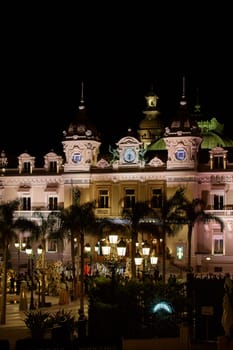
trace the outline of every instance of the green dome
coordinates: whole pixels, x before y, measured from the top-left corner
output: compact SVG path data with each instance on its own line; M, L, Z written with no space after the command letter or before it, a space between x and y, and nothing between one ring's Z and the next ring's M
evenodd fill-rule
M208 133L201 134L201 136L203 139L203 140L200 147L202 148L200 149L212 149L218 146L220 146L224 148L227 147L233 147L233 141L228 138L217 134L213 132L209 131Z

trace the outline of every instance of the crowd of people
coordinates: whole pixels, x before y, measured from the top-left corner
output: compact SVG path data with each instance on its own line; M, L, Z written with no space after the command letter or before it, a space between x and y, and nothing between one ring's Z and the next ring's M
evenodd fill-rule
M26 271L17 273L13 270L9 270L8 274L7 283L7 293L11 299L11 295L16 297L19 302L19 309L23 311L27 310L28 299L27 296L29 292L33 289L33 292L39 297L35 299L35 308L37 301L39 304L39 300L41 291L41 276L35 271L33 277ZM62 271L54 278L46 280L46 286L45 293L48 295L57 296L59 299L59 304L61 305L68 304L71 299L73 285L73 281L70 273L66 273Z

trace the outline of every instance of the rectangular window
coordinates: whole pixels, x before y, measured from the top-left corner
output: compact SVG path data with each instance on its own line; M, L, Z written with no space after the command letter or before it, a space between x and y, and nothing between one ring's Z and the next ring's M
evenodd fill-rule
M223 156L215 156L214 159L214 169L224 169Z
M152 189L152 190L151 207L154 208L162 208L162 190L160 189Z
M216 255L223 255L224 253L224 244L223 235L218 235L214 234L213 237L213 254Z
M49 171L52 172L57 172L57 162L55 161L51 161L49 164Z
M98 203L98 207L101 208L109 208L109 191L107 190L99 190Z
M52 210L57 210L58 208L58 198L56 197L51 197L53 196L49 197L49 208L47 209Z
M224 199L223 195L215 194L214 195L214 210L223 210L224 208Z
M26 173L30 173L30 170L31 166L30 162L24 162L23 165L23 172Z
M126 189L125 191L124 208L133 208L135 204L136 200L135 191L134 189Z
M50 239L52 240L48 240L47 245L47 251L50 252L57 252L57 240L55 239Z
M31 210L31 198L27 196L28 197L22 197L22 210Z

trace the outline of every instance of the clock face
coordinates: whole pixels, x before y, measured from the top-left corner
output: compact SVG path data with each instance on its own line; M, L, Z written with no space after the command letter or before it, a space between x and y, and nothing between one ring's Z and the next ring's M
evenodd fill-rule
M88 129L88 131L87 129L85 133L86 135L87 136L91 136L92 135L92 131Z
M130 163L134 161L136 157L136 155L135 150L131 148L127 148L124 152L123 158L125 162Z
M75 152L72 156L72 161L77 164L78 163L80 163L82 159L82 157L81 153L76 152L76 154Z
M176 150L175 155L176 159L182 161L186 159L186 151L182 148L180 148Z

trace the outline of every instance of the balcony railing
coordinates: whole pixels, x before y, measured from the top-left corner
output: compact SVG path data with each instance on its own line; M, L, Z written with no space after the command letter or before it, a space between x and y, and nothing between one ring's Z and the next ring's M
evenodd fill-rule
M211 209L213 210L205 210L206 213L212 214L216 216L222 216L220 217L227 216L233 216L233 210L227 209L217 210Z
M58 213L60 211L43 210L19 210L14 212L14 218L17 219L20 217L22 217L29 220L31 219L34 220L39 218L36 218L35 213L41 212L43 216L43 219L45 219L45 221L51 212L56 212Z

